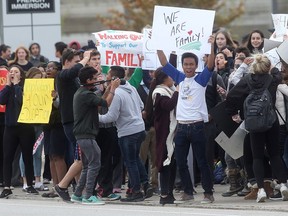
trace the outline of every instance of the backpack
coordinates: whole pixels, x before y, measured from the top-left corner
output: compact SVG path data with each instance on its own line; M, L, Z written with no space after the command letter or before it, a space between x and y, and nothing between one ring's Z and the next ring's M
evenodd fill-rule
M248 75L244 77L249 87L250 93L246 98L243 105L244 111L245 129L250 132L263 132L269 130L273 125L276 120L276 115L273 104L271 95L267 87L272 83L272 79L271 75L261 89L253 89L250 83L249 79L252 75Z

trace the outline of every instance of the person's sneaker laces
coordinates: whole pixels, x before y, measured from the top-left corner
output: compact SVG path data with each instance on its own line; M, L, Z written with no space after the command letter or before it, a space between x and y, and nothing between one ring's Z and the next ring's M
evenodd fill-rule
M209 204L214 202L215 200L213 195L211 194L204 194L204 198L201 202L201 204Z
M63 201L70 202L71 200L71 198L68 192L68 189L62 189L57 185L55 185L54 190L55 188L55 192L60 196L58 197L61 197Z
M96 196L92 196L88 199L82 198L82 204L93 205L104 205L105 203L105 202L101 200L101 199Z
M81 195L80 197L75 195L76 194L72 194L71 199L72 202L77 203L82 203L82 201L83 197Z
M120 200L121 198L121 196L117 194L113 193L112 193L106 197L109 199L107 200L111 201Z
M12 192L11 189L4 189L0 195L0 198L6 198L10 196L11 194L12 196Z
M282 200L284 201L288 201L288 189L286 185L287 184L281 183L280 186L281 184L280 191L282 196Z
M26 193L28 194L39 195L39 192L32 186L30 186L26 188Z
M256 203L257 201L257 203L261 202L265 202L265 201L267 197L266 193L264 189L265 188L259 188L257 195Z

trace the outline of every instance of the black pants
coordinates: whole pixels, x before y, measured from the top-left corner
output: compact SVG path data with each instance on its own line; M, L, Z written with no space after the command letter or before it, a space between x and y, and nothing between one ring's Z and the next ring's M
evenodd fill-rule
M264 188L264 168L263 163L265 148L265 146L270 159L270 163L273 171L273 173L280 182L281 183L286 183L287 179L286 171L284 165L283 161L280 156L279 133L279 124L277 120L271 129L265 132L257 133L250 133L251 146L253 157L253 169L257 183L259 188Z
M4 132L3 146L4 158L4 183L5 187L11 187L12 169L12 164L15 153L17 149L18 145L20 145L21 150L25 167L25 175L27 179L27 185L32 186L34 176L33 169L33 154L32 156L34 141L35 143L35 135L33 126L26 124L21 124L17 126L6 126Z
M3 138L4 130L5 126L4 125L0 125L0 183L3 183Z
M250 138L250 134L247 134L244 140L244 152L243 161L244 167L247 173L247 176L248 180L252 185L256 183L256 181L253 169L253 156L251 146ZM264 173L264 179L272 179L272 173L271 166L269 163L269 158L267 152L267 150L265 150L263 161Z
M105 197L111 194L113 190L113 174L112 157L114 153L115 149L118 144L117 131L116 127L111 127L109 128L100 128L96 140L101 150L101 166L97 180L97 182L102 190L102 196Z
M215 122L212 119L212 121L205 123L206 144L206 155L207 161L211 171L211 175L213 176L214 165L215 153L215 147L217 144L216 142L215 144L215 139L217 136L217 130ZM194 161L196 161L195 158Z
M171 163L167 166L163 166L160 172L160 179L161 195L166 195L173 194L174 184L176 176L176 160L172 156Z

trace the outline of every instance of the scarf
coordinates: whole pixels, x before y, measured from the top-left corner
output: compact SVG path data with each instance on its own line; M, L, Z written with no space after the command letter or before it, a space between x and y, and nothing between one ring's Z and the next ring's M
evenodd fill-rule
M171 162L171 158L173 154L175 145L174 140L175 131L176 131L177 122L175 114L174 109L171 111L170 112L170 118L169 133L166 140L167 155L167 159L163 162L163 166L166 166L170 164ZM171 98L174 92L174 90L166 86L162 85L157 85L155 89L152 94L153 105L155 105L155 103L156 95L159 94L162 96L167 96L170 98Z

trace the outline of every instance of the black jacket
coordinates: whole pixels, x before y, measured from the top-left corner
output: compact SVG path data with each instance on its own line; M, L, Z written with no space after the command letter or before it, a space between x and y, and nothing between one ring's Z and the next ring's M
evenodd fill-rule
M14 126L18 125L18 119L21 109L23 101L23 90L21 86L17 85L12 85L10 86L6 85L0 92L0 104L2 105L6 105L5 120L5 125L8 126Z
M61 115L61 119L63 124L69 123L73 123L74 120L73 115L73 98L75 93L80 86L80 83L78 77L79 70L83 67L82 64L78 63L75 65L70 69L65 69L61 71L61 72L57 74L56 82L57 90L59 96L60 102L60 107L59 105Z
M95 139L97 134L98 134L99 127L98 106L108 107L107 106L107 101L98 96L93 92L89 90L85 87L80 87L77 91L74 96L73 104L74 116L74 129L73 131L75 136L77 140L80 139Z
M245 79L243 77L228 93L226 100L226 110L228 114L232 116L238 113L238 110L240 110L240 115L242 119L244 119L243 112L243 105L244 101L249 94L250 90L248 85ZM280 84L282 78L280 73L278 69L274 67L271 71L271 75L269 74L248 74L245 76L250 76L250 83L253 88L257 89L261 89L264 85L268 78L268 76L272 76L272 81L268 89L272 97L273 104L275 104L276 98L276 93L278 84Z
M0 57L0 66L4 66L8 67L8 62L4 59Z

